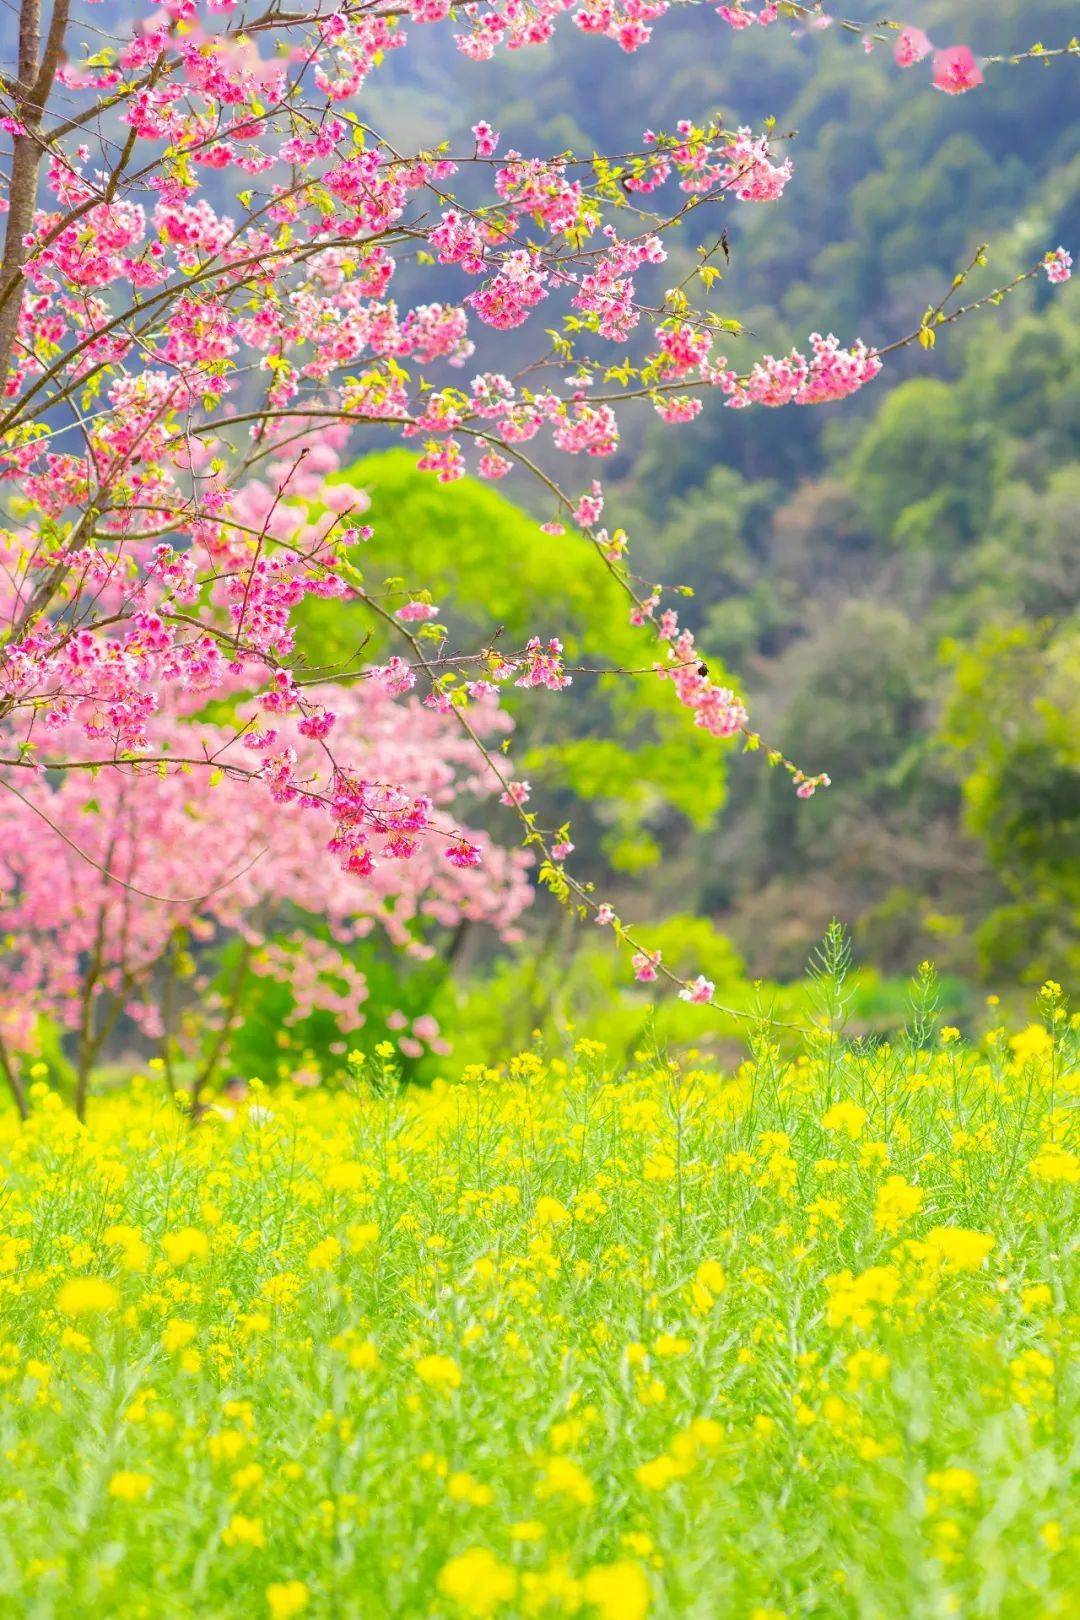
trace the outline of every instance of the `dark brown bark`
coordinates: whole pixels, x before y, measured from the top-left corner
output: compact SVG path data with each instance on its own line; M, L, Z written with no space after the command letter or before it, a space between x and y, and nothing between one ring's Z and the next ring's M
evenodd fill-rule
M68 20L69 0L56 0L43 53L41 49L41 0L21 0L19 23L19 59L18 80L12 91L16 113L26 132L14 137L9 192L9 206L3 255L0 265L0 383L6 377L14 347L23 292L24 238L31 228L36 204L40 165L45 149L41 139L41 125L46 104L61 59Z

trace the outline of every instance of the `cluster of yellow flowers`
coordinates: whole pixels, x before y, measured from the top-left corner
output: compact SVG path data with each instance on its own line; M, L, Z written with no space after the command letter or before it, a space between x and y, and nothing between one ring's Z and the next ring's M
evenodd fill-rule
M1068 1059L1074 1030L1034 1028L972 1049L950 1035L936 1050L816 1048L793 1060L766 1046L731 1075L647 1055L618 1073L594 1041L561 1058L537 1050L423 1091L294 1094L254 1085L247 1101L218 1104L192 1129L147 1080L94 1103L85 1128L40 1084L26 1125L0 1115L0 1441L7 1483L0 1509L0 1614L154 1620L163 1615L532 1620L773 1620L968 1615L1035 1620L1076 1616L1075 1363L1078 1075Z

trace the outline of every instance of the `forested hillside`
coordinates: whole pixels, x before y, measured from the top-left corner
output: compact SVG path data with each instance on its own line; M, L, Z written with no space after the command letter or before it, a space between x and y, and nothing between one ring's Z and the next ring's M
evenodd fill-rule
M975 984L1076 974L1080 833L1077 589L1080 580L1076 288L1051 303L1041 283L941 338L932 354L907 349L861 397L824 412L785 410L782 416L728 411L719 397L678 430L659 424L624 435L608 512L630 530L643 574L695 589L687 612L708 652L746 689L756 722L772 742L833 777L833 789L807 806L750 764L728 764L728 804L718 818L716 780L701 786L705 832L642 777L633 785L615 760L602 815L576 819L575 835L596 842L641 891L656 836L683 848L650 899L657 915L671 909L672 870L679 869L679 905L703 907L736 942L754 973L796 975L833 914L851 923L861 957L890 974L929 956ZM736 50L689 15L670 18L653 45L665 65L553 46L542 66L506 63L497 97L485 82L485 113L523 150L616 149L638 135L646 73L651 123L663 129L688 112L721 111L730 125L773 117L790 139L794 178L779 201L732 217L712 306L744 327L730 342L740 362L823 330L882 344L910 330L984 241L990 264L971 279L973 297L1004 280L1044 243L1077 240L1080 144L1065 85L1033 63L1002 76L995 97L948 98L835 29L793 42L780 29L748 31ZM904 19L988 49L1064 40L1076 17L1068 4L919 4ZM415 56L385 101L402 126L445 128L457 110ZM668 284L692 270L700 243L689 232ZM477 69L462 61L455 70L472 117Z

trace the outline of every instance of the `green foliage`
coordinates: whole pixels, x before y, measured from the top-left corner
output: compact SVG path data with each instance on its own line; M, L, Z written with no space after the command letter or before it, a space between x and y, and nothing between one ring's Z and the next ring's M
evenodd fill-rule
M918 378L900 385L889 394L860 438L850 466L850 481L868 529L879 538L899 544L942 551L971 540L985 520L992 473L990 425L971 422L960 394L939 378Z
M465 1000L460 1017L461 1037L474 1061L494 1041L512 1045L528 1041L534 1028L555 1041L568 1030L587 1029L619 1056L630 1056L646 1034L670 1047L706 1046L744 1037L746 1022L679 1001L668 984L656 992L629 979L626 958L613 949L608 930L582 931L565 928L521 960L498 968L489 981L480 983ZM781 1018L801 996L772 986L772 1000L747 982L742 964L730 943L703 918L680 914L647 924L648 949L661 950L666 965L685 974L702 972L716 983L717 1000L728 1000L749 1014L760 1000L779 1005Z
M401 448L366 456L332 482L351 485L369 495L374 539L353 549L352 560L362 570L368 590L377 595L387 578L402 580L404 590L423 587L431 591L456 639L475 651L501 627L507 648L521 645L526 636L545 632L545 617L551 616L553 633L565 626L565 644L572 657L609 648L617 659L640 642L626 634L626 614L617 588L577 535L544 535L537 521L489 485L470 477L445 485L416 471L416 455ZM299 645L313 663L346 657L359 638L356 632L361 615L330 600L305 603ZM374 659L400 649L390 645L385 628L365 619L362 627L373 634L365 655Z
M569 662L595 671L612 668L639 672L623 676L577 675L568 694L524 698L509 688L506 704L517 713L527 708L526 748L518 757L519 770L559 787L561 816L577 800L594 808L603 852L617 870L636 870L657 860L658 846L648 826L674 810L700 829L709 825L725 800L726 748L704 737L651 668L656 649L648 636L628 623L628 601L588 542L574 532L552 537L501 493L470 477L444 487L415 469L415 456L401 449L363 458L342 479L370 495L374 539L353 551L368 590L394 607L412 587L425 586L436 600L454 652L476 652L490 641L508 652L520 648L529 635L560 634ZM353 604L311 600L300 611L299 649L311 665L378 660L393 650L386 628Z
M324 1007L300 1015L288 972L251 972L246 978L240 1015L229 1032L221 1072L261 1078L266 1084L306 1076L313 1081L345 1074L349 1051L358 1046L369 1052L386 1040L393 1041L403 1078L432 1077L442 1060L429 1054L426 1041L421 1058L402 1053L396 1044L403 1032L408 1036L416 1019L435 1017L441 1028L445 1019L453 1020L455 1003L450 978L453 962L452 940L432 960L412 960L374 938L338 948L342 963L364 975L367 995L353 1010L358 1019L343 1020ZM239 951L235 942L224 951L211 990L224 999L234 979ZM330 968L324 977L327 988L336 993L349 993L349 981ZM275 941L275 948L296 956L305 950L305 935L298 934L288 941ZM201 1040L204 1055L217 1038L214 1029L206 1029ZM313 919L309 938L322 933Z
M750 979L731 941L703 916L681 913L650 921L643 933L649 950L660 950L665 964L684 977L702 973L715 983L718 1009L681 1002L668 983L647 986L628 979L626 960L613 951L607 932L575 930L568 920L559 919L546 935L515 958L502 960L447 992L436 1009L453 1049L452 1064L481 1062L494 1045L519 1046L538 1036L557 1047L577 1030L588 1029L621 1059L629 1062L643 1041L675 1053L735 1054L745 1050L757 1030L791 1051L815 1017L812 986L802 977L788 984ZM900 981L884 982L872 971L862 967L849 976L851 1028L882 1034L902 1026L906 999ZM950 1016L962 1017L965 1007L963 986L950 980L943 994ZM446 1072L448 1063L429 1060L419 1070L422 1077Z
M967 824L982 842L990 862L1013 897L1013 903L988 917L980 938L989 966L1007 971L1022 963L1024 944L1033 953L1026 977L1066 976L1080 968L1080 632L1075 623L1057 626L1047 621L985 630L970 646L951 648L952 688L942 724L942 741L957 755L963 772ZM1031 945L1045 931L1043 945Z
M792 802L786 783L749 761L732 766L723 820L714 817L721 795L697 781L698 758L716 754L691 733L664 779L649 718L635 737L633 702L613 748L601 747L618 695L571 696L583 723L570 735L531 734L528 764L537 780L565 770L570 789L596 806L595 826L578 839L582 862L603 875L602 854L636 881L639 914L666 912L674 869L682 907L705 909L735 940L753 975L790 978L833 914L850 921L858 950L887 977L934 953L953 978L997 975L979 929L1015 897L966 816L959 755L932 742L951 677L937 657L944 636L967 642L988 625L1068 616L1080 601L1080 554L1075 544L1080 347L1075 285L1051 292L1041 277L997 310L940 331L935 351L891 355L874 387L830 410L730 411L716 392L695 421L675 430L628 414L607 515L627 526L641 576L695 589L682 608L710 659L733 670L762 735L835 784L806 806ZM977 298L1058 242L1073 243L1080 169L1074 132L1062 112L1064 74L1032 64L997 70L985 93L953 98L934 93L923 70L899 73L887 47L864 59L857 41L835 28L793 47L786 29L753 30L701 52L701 15L691 7L665 17L647 52L598 77L589 58L554 41L542 67L507 60L487 110L508 142L526 150L622 150L636 133L634 91L655 127L668 129L693 106L717 108L731 126L775 115L779 132L793 131L794 178L777 204L726 211L731 258L710 297L717 314L741 318L747 335L723 340L730 363L742 368L763 350L779 354L814 330L887 343L916 324L979 242L990 240L989 264L963 290ZM1067 0L910 0L902 20L925 27L935 41L966 40L978 54L1071 37L1076 22ZM1070 905L1049 880L1016 941L1012 967L1029 975L1062 958ZM456 81L426 79L422 100L462 126L468 65ZM693 271L700 243L694 222L674 240L660 287Z
M801 978L790 984L751 980L730 940L702 916L682 912L649 922L645 935L649 950L660 949L664 963L685 978L702 973L716 984L716 999L726 1010L683 1003L669 984L641 985L629 978L626 958L614 949L608 931L575 924L563 913L553 911L520 949L489 958L472 959L473 939L467 928L450 937L430 960L409 961L372 938L341 948L341 959L366 979L366 997L353 1009L363 1016L356 1028L324 1008L299 1016L287 974L252 972L246 978L242 1000L214 1070L214 1084L233 1076L257 1076L263 1083L347 1083L352 1052L371 1053L388 1041L401 1079L424 1084L485 1059L492 1050L518 1047L540 1038L556 1049L578 1030L588 1028L618 1057L628 1062L644 1040L674 1053L737 1054L761 1031L789 1052L819 1017L814 982ZM846 981L847 1022L852 1030L879 1037L902 1027L906 1004L904 984L849 965ZM192 1027L200 1037L194 1059L176 1063L178 1081L185 1087L218 1040L218 1021L200 1025L196 1007ZM962 983L952 978L941 985L942 1005L951 1020L970 1024L970 1000ZM239 948L235 943L223 953L208 998L226 998L234 981ZM405 1053L398 1044L419 1019L437 1021L435 1044L425 1033L421 1055ZM347 991L347 981L331 972L326 982L333 991ZM303 951L303 936L298 933L285 949Z
M704 919L682 914L648 925L649 948L660 948L667 963L684 974L703 972L718 985L717 994L747 1016L734 1018L679 1001L668 988L657 996L628 978L626 958L613 949L609 933L575 926L560 913L554 913L548 930L517 952L462 971L469 957L463 936L451 941L430 961L406 962L371 939L341 949L342 955L367 981L367 998L361 1003L362 1027L349 1031L329 1011L317 1010L299 1018L287 977L252 973L247 980L240 1018L229 1035L224 1073L255 1074L267 1083L287 1080L299 1073L339 1080L347 1071L346 1054L354 1046L370 1053L382 1041L394 1042L420 1017L434 1017L452 1057L428 1050L420 1058L400 1057L402 1076L423 1081L477 1061L497 1046L527 1045L536 1030L557 1043L568 1030L587 1024L617 1052L629 1055L646 1027L674 1048L714 1046L743 1038L756 1010L788 1020L806 1005L802 988L751 985L731 944ZM235 972L237 946L225 951L214 989L224 996ZM331 989L345 989L345 981L330 977ZM210 1046L216 1036L208 1029L204 1044Z

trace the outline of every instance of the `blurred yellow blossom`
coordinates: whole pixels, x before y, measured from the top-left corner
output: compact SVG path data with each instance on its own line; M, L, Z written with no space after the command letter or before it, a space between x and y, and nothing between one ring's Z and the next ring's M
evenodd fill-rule
M290 1581L272 1583L266 1587L266 1600L270 1620L293 1620L307 1610L310 1598L309 1589L304 1582L295 1579Z
M468 1615L483 1618L494 1614L498 1608L512 1599L517 1591L517 1580L513 1569L501 1562L488 1548L474 1547L447 1562L439 1574L437 1583L439 1592L455 1601L461 1611Z
M593 1606L601 1620L646 1620L650 1605L650 1591L648 1579L640 1564L631 1560L620 1560L612 1563L593 1566L585 1575L582 1585L584 1600Z
M419 1358L415 1365L416 1374L426 1384L438 1389L453 1390L460 1388L462 1381L462 1375L460 1367L454 1359L440 1354L431 1354Z
M209 1252L209 1240L204 1232L194 1227L187 1227L175 1232L166 1233L162 1238L162 1247L167 1258L173 1267L180 1267L191 1261L205 1259Z
M56 1298L57 1308L66 1315L73 1316L104 1314L115 1308L119 1304L120 1296L118 1290L110 1283L100 1278L84 1277L70 1280L61 1287Z

